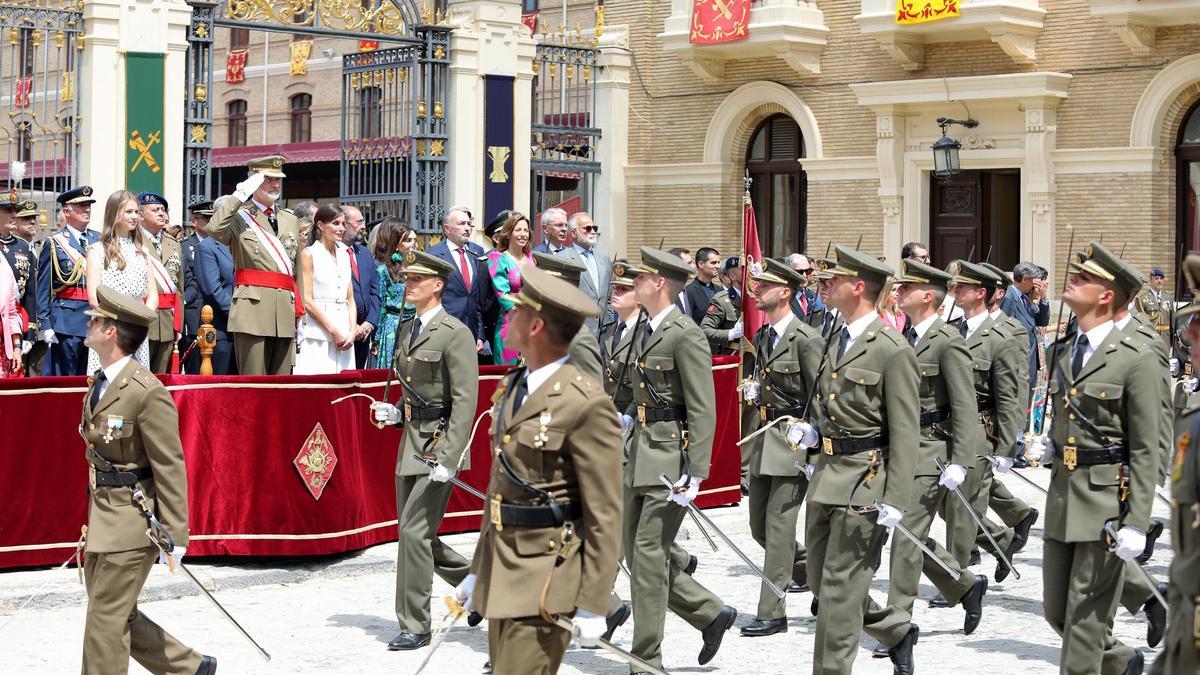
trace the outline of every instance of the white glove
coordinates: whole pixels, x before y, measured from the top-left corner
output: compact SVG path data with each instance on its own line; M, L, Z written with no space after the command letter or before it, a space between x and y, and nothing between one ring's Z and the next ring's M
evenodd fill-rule
M370 405L373 415L373 419L377 422L393 425L401 423L401 415L399 409L395 406L389 403L383 402L375 402Z
M265 180L265 175L257 172L251 174L243 181L237 184L233 194L239 201L246 202L255 193Z
M33 343L27 340L23 340L21 344L21 351L22 355L26 355L31 351L33 347Z
M167 565L173 569L177 568L186 552L186 546L176 545L170 554L164 554L161 550L157 561L161 564Z
M599 645L599 640L607 630L607 624L606 617L602 615L597 615L580 608L577 608L572 619L575 635L581 647L595 647Z
M1025 447L1025 455L1027 459L1040 462L1049 450L1052 452L1052 441L1046 434L1031 437Z
M475 611L473 603L473 593L477 578L476 574L470 574L455 588L455 599L469 612Z
M815 471L815 464L809 464L805 465L803 469L808 479L811 480Z
M995 456L996 461L994 467L997 472L1002 473L1006 473L1011 470L1014 464L1014 460L1012 458L1003 456Z
M967 468L958 464L949 464L941 474L939 481L939 485L943 486L950 490L955 490L964 482L967 475Z
M807 449L815 447L818 440L818 435L816 430L811 424L801 421L789 424L786 437L789 444Z
M1128 526L1123 526L1118 532L1113 552L1123 560L1131 560L1144 552L1146 544L1146 533Z
M1198 383L1200 383L1200 379L1196 378L1190 378L1184 381L1183 386L1185 393L1190 394L1194 393L1196 391Z
M52 329L47 329L42 332L41 340L49 344L57 344L58 340L55 333Z
M634 423L633 418L629 415L625 414L621 414L620 417L622 434L626 433L633 427Z
M439 463L430 468L429 475L429 479L434 482L445 483L455 476L456 472L445 467Z
M758 382L748 382L743 385L742 394L745 401L751 403L756 403L759 397L760 385Z
M1169 369L1172 376L1177 376L1179 373L1179 368L1180 366L1178 358L1169 358Z
M682 492L675 492L673 489L668 496L668 500L682 507L686 507L694 500L698 493L700 488L701 480L692 476L689 488ZM682 487L687 479L687 476L682 476L674 485L677 487Z
M744 327L742 319L739 319L729 331L729 335L728 337L729 341L734 341L744 337Z
M903 514L901 510L887 504L881 504L876 516L876 524L891 529L901 522Z

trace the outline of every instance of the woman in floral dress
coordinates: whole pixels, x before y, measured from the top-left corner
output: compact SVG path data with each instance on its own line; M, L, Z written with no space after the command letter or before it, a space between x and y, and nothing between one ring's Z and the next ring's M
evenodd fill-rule
M378 265L376 272L378 277L381 301L380 324L376 327L371 353L368 364L372 368L389 368L393 357L396 330L400 323L412 316L415 311L411 305L404 302L405 290L405 279L403 267L403 255L416 247L416 234L406 221L395 218L386 218L377 228L373 235L375 240L372 252Z
M507 331L506 316L515 304L506 298L520 291L522 279L520 269L526 260L532 262L530 241L531 237L531 229L528 219L520 213L513 211L496 236L497 249L490 252L487 257L490 276L500 309L500 315L493 337L493 350L494 362L498 365L516 364L520 353L504 347L504 339Z

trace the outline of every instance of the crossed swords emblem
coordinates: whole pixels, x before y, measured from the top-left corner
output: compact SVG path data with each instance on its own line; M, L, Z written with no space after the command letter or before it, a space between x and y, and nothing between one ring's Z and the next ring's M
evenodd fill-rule
M130 170L131 173L137 170L138 166L144 162L147 167L154 173L160 172L160 167L151 154L151 149L156 143L160 143L161 131L154 131L144 140L137 129L130 133L129 147L139 153L137 158Z
M720 0L712 0L712 6L721 13L726 20L732 20L733 17L731 9L727 3Z

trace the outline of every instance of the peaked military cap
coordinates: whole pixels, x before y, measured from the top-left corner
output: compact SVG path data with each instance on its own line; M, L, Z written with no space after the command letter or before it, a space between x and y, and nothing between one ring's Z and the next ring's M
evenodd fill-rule
M1012 285L1012 281L1008 274L998 267L989 263L984 262L979 265L983 267L994 274L998 278L997 289L1007 289Z
M16 210L20 200L17 190L14 188L8 192L0 195L0 209Z
M250 172L263 174L264 176L282 178L286 177L282 170L285 162L283 157L279 155L271 155L263 157L252 159L247 162L247 167Z
M585 270L584 266L570 259L540 252L533 252L533 257L536 264L540 269L548 274L565 280L578 286L582 274Z
M166 199L160 195L149 192L142 192L137 195L137 198L139 205L155 205L155 204L163 206L165 210L170 210Z
M107 285L100 285L97 289L97 308L85 310L85 314L135 325L148 327L156 318L156 312L134 297L120 292Z
M1102 278L1110 282L1130 296L1135 295L1141 288L1144 282L1143 277L1137 269L1114 254L1099 243L1094 242L1085 247L1083 254L1083 259L1070 264L1070 269L1078 271L1084 271Z
M91 204L96 201L93 197L93 191L91 187L87 185L83 185L72 189L62 193L57 196L56 200L60 205L83 203Z
M727 274L732 270L739 268L741 265L740 256L728 256L722 264L720 269L721 273Z
M833 277L832 269L836 267L837 263L836 259L826 258L817 258L813 262L816 271L814 275L817 280L827 280Z
M874 281L882 284L890 277L895 275L894 271L879 259L851 248L838 245L835 249L837 258L833 266L826 265L824 271L828 276L823 278L830 278L836 276L852 276Z
M954 264L956 265L953 282L995 288L1002 282L992 271L978 264L958 259Z
M522 268L522 282L521 291L517 294L503 296L506 300L529 307L537 311L563 314L582 322L584 318L597 316L600 312L597 303L588 297L569 281L550 273L541 267L526 263Z
M411 250L404 255L406 273L433 276L437 276L447 280L456 268L452 264L440 258L419 250Z
M1160 277L1165 278L1165 274L1161 268L1156 267L1151 269L1150 276L1153 277Z
M515 213L513 210L505 209L497 213L489 223L484 228L484 234L489 238L494 237L499 231L511 215Z
M38 204L32 200L24 200L18 202L13 205L13 209L15 210L15 217L36 217L38 214Z
M610 285L626 287L632 287L634 284L634 280L639 273L635 267L630 266L626 260L619 259L613 263Z
M207 202L198 203L189 207L189 210L192 214L202 216L213 216L213 203L209 201Z
M953 279L953 275L937 268L911 259L901 260L899 274L896 280L899 283L912 283L930 285L945 289Z
M757 281L780 284L788 286L795 290L803 286L804 276L781 261L770 258L764 258L762 271L751 278Z
M658 275L686 283L694 271L680 257L658 249L642 246L640 250L642 261L637 267L641 273Z

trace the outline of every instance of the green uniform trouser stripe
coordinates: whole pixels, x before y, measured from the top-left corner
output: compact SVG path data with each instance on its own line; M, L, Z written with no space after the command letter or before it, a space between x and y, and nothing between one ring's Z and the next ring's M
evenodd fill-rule
M429 633L431 629L430 600L434 572L451 586L456 586L468 575L470 563L435 535L443 517L454 484L449 482L439 483L430 481L427 475L396 476L396 490L399 536L396 575L395 610L401 629L416 634Z
M795 579L800 584L807 582L807 558L805 548L796 541L796 524L808 486L808 479L803 476L759 476L750 474L749 516L751 532L755 541L764 548L763 572L780 588L786 589L788 582ZM763 620L786 618L786 601L780 598L762 583L756 617Z
M1043 609L1046 620L1063 639L1060 661L1060 673L1067 675L1118 675L1124 671L1133 654L1133 649L1116 640L1112 634L1113 621L1124 578L1125 562L1108 552L1107 547L1103 541L1068 543L1046 537L1043 552Z
M557 672L571 637L570 633L558 626L549 624L540 617L489 619L487 630L489 654L493 674L502 675L517 673L531 675L552 675Z

